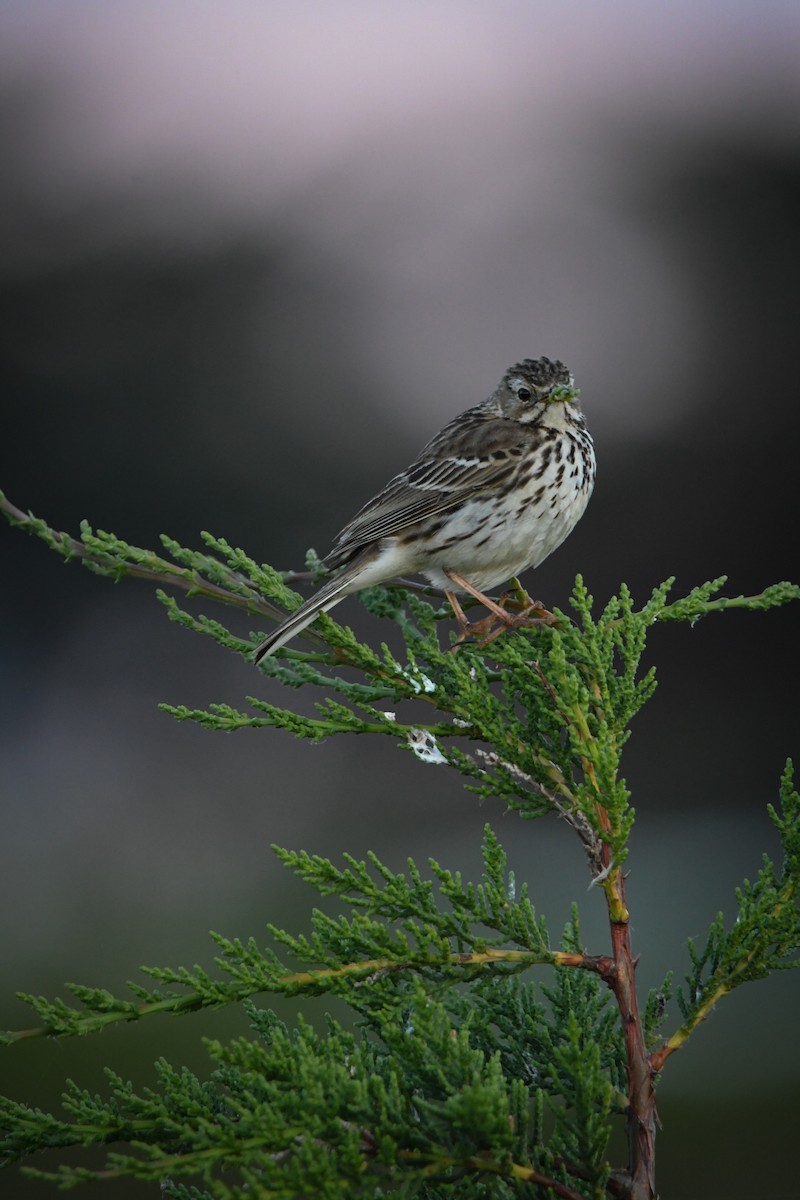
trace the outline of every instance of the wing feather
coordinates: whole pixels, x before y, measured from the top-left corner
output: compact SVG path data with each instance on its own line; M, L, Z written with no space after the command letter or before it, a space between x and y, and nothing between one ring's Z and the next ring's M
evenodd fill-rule
M341 532L325 562L331 567L339 566L367 544L395 534L415 523L450 511L486 488L500 483L516 469L533 431L521 427L518 422L495 416L478 409L457 419L437 435L406 470L393 478L382 491L364 506Z

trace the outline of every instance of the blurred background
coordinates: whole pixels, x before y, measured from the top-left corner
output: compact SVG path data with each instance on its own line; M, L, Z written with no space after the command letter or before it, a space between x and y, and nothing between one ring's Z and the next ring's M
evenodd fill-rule
M596 493L576 533L527 583L545 603L565 605L577 570L602 604L624 578L640 603L669 574L679 593L724 572L733 596L799 576L797 480L800 205L800 7L787 2L548 4L525 0L465 5L456 1L157 3L7 1L0 9L0 286L3 407L0 486L14 503L75 534L81 519L149 548L163 531L194 547L205 528L279 567L301 567L309 545L324 555L340 526L456 412L488 396L505 367L524 356L562 357L576 374L600 461ZM158 701L199 706L281 694L246 663L168 622L148 583L99 580L4 523L0 530L0 777L2 781L0 1026L31 1024L13 992L61 993L66 979L121 989L142 963L211 964L208 930L263 940L268 920L299 931L315 898L279 868L271 842L333 856L373 849L399 870L409 855L477 873L482 826L490 820L556 935L578 898L590 951L606 948L601 897L590 893L581 852L557 822L526 824L464 791L458 778L381 742L341 740L310 748L275 730L216 736L158 713ZM661 686L635 727L625 767L638 812L628 882L643 987L686 970L685 937L702 937L719 909L733 913L733 888L778 847L765 811L797 742L796 613L789 609L655 629L649 649ZM786 1197L800 1093L797 978L788 973L733 995L669 1066L660 1093L659 1185L665 1197ZM65 1076L99 1089L105 1061L147 1086L158 1054L206 1072L201 1033L227 1037L246 1028L241 1013L106 1031L100 1040L19 1044L1 1056L0 1091L52 1106ZM370 619L352 598L336 614L366 632ZM16 1179L13 1194L33 1199L53 1190ZM253 621L196 604L246 634ZM154 1189L131 1185L113 1194L141 1196Z

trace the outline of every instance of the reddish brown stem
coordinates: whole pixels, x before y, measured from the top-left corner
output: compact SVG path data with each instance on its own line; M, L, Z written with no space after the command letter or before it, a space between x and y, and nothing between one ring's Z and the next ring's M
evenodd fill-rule
M632 954L629 921L612 921L610 925L614 964L606 979L614 994L619 1010L625 1038L629 1105L627 1115L629 1158L629 1200L655 1200L655 1154L656 1116L654 1074L648 1057L635 984L635 960ZM619 889L624 906L624 881L620 877Z

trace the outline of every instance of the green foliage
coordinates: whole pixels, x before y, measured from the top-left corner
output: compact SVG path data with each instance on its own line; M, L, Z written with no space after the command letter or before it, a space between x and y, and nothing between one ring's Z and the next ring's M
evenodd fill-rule
M282 861L323 896L337 895L353 912L334 919L317 909L312 911L310 935L293 935L269 925L274 943L288 951L288 959L256 943L212 935L220 952L215 961L219 973L213 976L201 968L144 967L144 971L158 986L149 989L137 984L128 985L135 999L116 997L102 989L68 985L80 1008L63 1001L25 995L19 997L32 1007L45 1034L77 1037L120 1021L136 1020L156 1012L178 1013L233 1003L266 992L286 995L331 993L346 999L358 1012L381 991L380 980L391 978L391 991L401 988L397 972L420 973L436 988L480 976L488 966L515 973L537 964L557 964L560 952L552 950L543 920L536 917L524 886L517 897L514 876L507 871L506 857L488 825L484 841L484 878L476 887L430 860L429 867L435 880L427 879L411 859L406 873L394 873L372 854L368 865L348 857L343 871L324 858L274 848Z
M796 967L800 935L800 796L794 787L792 764L788 763L781 781L781 811L769 806L770 817L780 833L785 858L779 871L765 854L754 884L746 880L736 891L737 915L728 930L721 912L712 924L702 951L698 951L693 938L687 942L692 971L685 978L686 990L679 986L676 997L684 1022L668 1043L677 1049L722 997L742 984L766 978L773 971Z
M305 934L268 926L270 945L216 935L215 968L153 967L120 998L101 988L68 985L72 1002L23 995L39 1024L4 1036L6 1043L36 1036L82 1036L116 1023L244 1003L253 1033L228 1045L206 1042L212 1066L205 1079L161 1059L155 1088L139 1090L110 1070L101 1097L69 1084L61 1117L0 1100L0 1154L4 1163L25 1162L40 1149L117 1145L98 1169L66 1165L48 1178L62 1187L129 1176L155 1183L176 1200L306 1197L530 1197L572 1200L618 1196L647 1200L654 1195L655 1079L718 1002L738 986L799 964L800 800L787 765L778 808L769 811L784 848L780 869L765 858L754 880L737 889L735 919L716 918L701 949L689 942L689 970L676 994L680 1023L669 1033L672 975L639 1011L623 869L635 815L621 767L631 723L656 688L654 670L643 665L649 629L659 621L690 622L729 608L765 610L800 598L800 587L782 582L753 597L723 597L723 577L670 601L671 579L638 608L624 584L599 613L579 577L567 612L555 611L555 620L477 644L454 645L449 611L426 589L374 588L361 597L374 618L387 622L387 641L376 650L326 615L317 620L301 642L264 661L260 672L288 690L312 689L318 699L313 717L255 696L198 710L164 705L167 714L219 731L272 725L310 742L350 733L386 736L426 764L454 768L478 796L497 798L525 820L556 814L579 841L610 920L610 946L602 953L587 953L576 912L556 947L524 884L518 886L491 826L485 828L482 878L474 884L434 860L394 873L374 855L337 864L314 854L275 848L280 860L340 912L313 911ZM291 584L320 574L320 562L310 553L303 576L284 576L207 533L199 552L162 538L166 558L83 524L77 540L18 510L0 494L0 507L11 523L38 536L62 557L116 580L130 575L154 582L171 621L248 657L262 632L245 634L178 604L175 590L273 620L301 601ZM252 1002L257 995L322 995L345 1002L352 1018L316 1031L299 1015L290 1027ZM627 1127L629 1155L626 1165L613 1170L608 1150L615 1123Z
M201 1178L212 1197L382 1195L381 1182L404 1176L408 1195L435 1177L441 1183L454 1182L492 1147L483 1170L506 1175L524 1143L529 1120L527 1090L504 1077L498 1058L471 1046L468 1026L457 1027L441 1005L418 986L401 1013L394 1010L380 1041L330 1020L324 1037L317 1034L301 1018L292 1032L272 1014L249 1008L255 1037L238 1039L226 1047L210 1041L207 1048L215 1067L207 1083L162 1061L157 1064L158 1088L138 1092L112 1072L107 1072L108 1098L94 1097L72 1085L63 1102L73 1122L56 1122L39 1113L38 1133L51 1146L64 1145L77 1125L93 1140L134 1142L135 1154L110 1152L101 1173L69 1167L45 1176L67 1187L93 1177L108 1179L120 1174L157 1182L178 1177ZM167 1184L166 1195L187 1194Z

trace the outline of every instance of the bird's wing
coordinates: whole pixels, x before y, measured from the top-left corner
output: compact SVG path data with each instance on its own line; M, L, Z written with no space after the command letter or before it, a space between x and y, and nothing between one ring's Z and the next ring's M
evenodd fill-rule
M340 533L326 562L331 568L340 565L366 544L397 533L414 523L458 507L461 503L488 487L499 484L517 469L521 455L530 449L531 432L517 422L498 417L477 416L470 422L464 414L441 432L406 470L393 478L381 492L370 501Z

